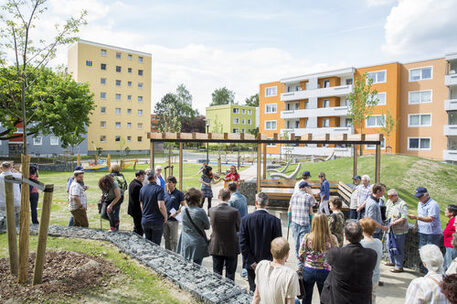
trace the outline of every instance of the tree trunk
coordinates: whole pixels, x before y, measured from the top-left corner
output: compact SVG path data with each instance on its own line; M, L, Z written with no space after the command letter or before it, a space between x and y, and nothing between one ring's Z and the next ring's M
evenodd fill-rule
M360 156L363 156L363 144L360 144L360 154L359 152ZM360 134L363 134L363 122L361 122L361 127Z

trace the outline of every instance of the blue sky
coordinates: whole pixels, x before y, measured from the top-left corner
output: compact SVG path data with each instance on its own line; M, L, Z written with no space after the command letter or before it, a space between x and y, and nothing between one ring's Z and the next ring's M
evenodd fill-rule
M211 101L211 93L214 89L226 86L235 92L237 101L242 103L247 96L257 93L260 83L277 80L284 77L349 66L357 67L393 61L405 62L423 59L441 57L446 53L457 51L457 0L355 0L333 1L328 0L276 1L155 1L50 0L50 6L43 27L49 27L84 8L88 10L88 25L81 29L80 38L150 52L153 56L153 104L166 93L174 90L178 84L184 83L194 97L194 105L204 114L204 109ZM66 63L66 47L59 51L55 63Z

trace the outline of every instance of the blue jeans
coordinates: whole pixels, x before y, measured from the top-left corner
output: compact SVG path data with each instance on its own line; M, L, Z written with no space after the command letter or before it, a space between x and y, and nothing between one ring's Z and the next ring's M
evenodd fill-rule
M119 222L120 224L119 218L121 203L118 202L112 209L112 211L111 213L107 213L109 219L111 232L112 231L118 231L119 229Z
M357 209L350 209L349 214L349 219L356 219L354 220L358 219L358 216Z
M433 244L439 247L440 246L441 234L430 234L418 233L419 239L419 251L421 247L428 244ZM427 274L428 272L428 270L424 267L422 263L421 262L420 267L421 271Z
M161 241L163 233L164 225L163 226L163 221L158 221L156 222L146 222L142 223L143 228L146 239L147 239L156 244L160 246Z
M395 239L397 246L398 254L394 256L389 251L390 259L391 263L395 264L395 268L400 269L404 268L403 267L404 259L404 252L405 244L406 234L394 234Z
M310 229L310 225L300 225L296 223L292 222L291 223L292 232L295 243L295 251L297 259L297 266L301 269L303 266L299 259L299 249L303 238L306 233L309 233Z
M304 267L303 271L303 275L305 291L305 297L302 303L305 304L312 304L312 296L315 282L317 285L320 296L326 279L330 271L323 269L316 269L312 268Z
M450 247L445 247L446 252L445 250L444 263L444 271L446 271L451 263L453 259L455 259L457 256L457 252L454 248Z

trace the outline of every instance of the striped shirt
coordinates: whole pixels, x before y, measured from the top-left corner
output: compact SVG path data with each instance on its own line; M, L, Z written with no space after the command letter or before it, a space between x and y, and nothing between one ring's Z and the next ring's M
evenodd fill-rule
M309 211L314 204L314 200L312 196L301 189L300 191L294 194L293 195L290 201L291 221L299 225L304 226L309 226L310 222L309 221Z
M362 183L359 188L359 193L360 205L364 203L366 199L370 196L371 192L371 186L369 183L366 188Z
M449 303L445 296L441 292L439 284L442 280L443 275L436 273L430 272L423 277L417 278L412 281L407 289L405 302L406 304L425 303L441 304L445 304Z

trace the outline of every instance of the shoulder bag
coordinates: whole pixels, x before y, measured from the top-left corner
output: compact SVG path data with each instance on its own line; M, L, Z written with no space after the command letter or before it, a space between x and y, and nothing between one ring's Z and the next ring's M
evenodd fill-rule
M202 237L208 245L209 242L209 239L207 238L206 233L199 228L193 221L188 210L188 208L185 208L185 210L186 214L190 221L192 225L196 230Z

